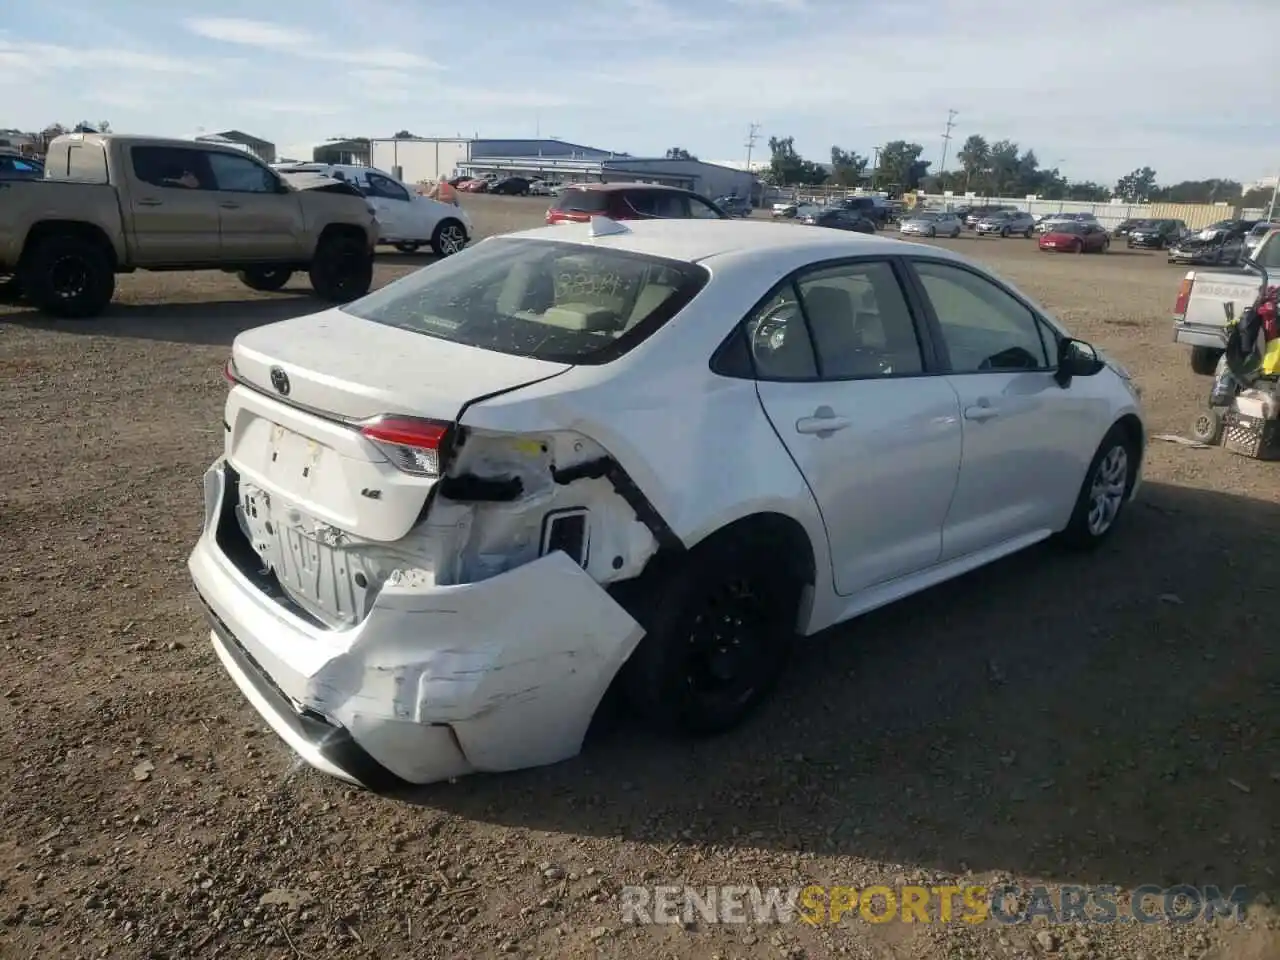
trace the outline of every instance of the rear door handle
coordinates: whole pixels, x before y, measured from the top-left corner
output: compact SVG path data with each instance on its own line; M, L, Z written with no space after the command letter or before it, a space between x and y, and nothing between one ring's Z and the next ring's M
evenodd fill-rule
M979 404L974 406L967 407L964 412L965 419L979 422L993 419L999 416L999 410L988 405Z
M139 206L153 207L162 205L164 201L154 198L142 198L137 201Z
M829 406L820 406L812 416L798 419L795 425L796 431L801 434L812 435L823 437L851 426L851 422L848 418L836 415Z
M230 201L223 201L219 203L219 207L223 209L239 209L241 205L238 203Z

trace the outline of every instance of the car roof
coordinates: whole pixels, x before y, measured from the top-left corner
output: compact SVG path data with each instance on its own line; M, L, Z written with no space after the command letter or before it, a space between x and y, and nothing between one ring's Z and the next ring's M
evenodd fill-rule
M746 220L650 219L625 221L625 231L592 238L589 224L563 224L524 231L506 236L574 243L694 263L727 255L748 255L762 259L785 254L810 255L815 260L864 255L901 255L921 252L958 260L963 259L939 247L922 246L894 238L828 230L783 223Z

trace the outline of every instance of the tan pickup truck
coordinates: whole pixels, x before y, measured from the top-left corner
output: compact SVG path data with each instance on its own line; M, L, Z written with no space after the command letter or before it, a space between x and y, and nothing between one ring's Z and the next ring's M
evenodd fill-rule
M347 184L314 175L281 176L253 156L234 148L192 141L100 134L69 134L53 139L46 158L44 180L0 180L0 275L12 274L18 290L41 311L60 317L85 318L100 314L113 298L116 274L136 271L213 270L236 272L246 285L257 290L280 290L296 271L306 270L316 295L337 303L362 297L371 287L377 224L367 200Z

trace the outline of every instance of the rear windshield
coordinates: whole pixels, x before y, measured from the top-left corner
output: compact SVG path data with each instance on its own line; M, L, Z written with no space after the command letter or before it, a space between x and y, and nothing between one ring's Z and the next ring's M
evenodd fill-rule
M554 209L569 212L592 213L602 213L606 211L608 206L607 194L601 190L565 189L553 205Z
M617 358L651 335L677 313L705 286L710 274L703 268L690 263L569 243L495 237L403 278L342 309L354 316L436 338L503 353L571 364L602 364Z

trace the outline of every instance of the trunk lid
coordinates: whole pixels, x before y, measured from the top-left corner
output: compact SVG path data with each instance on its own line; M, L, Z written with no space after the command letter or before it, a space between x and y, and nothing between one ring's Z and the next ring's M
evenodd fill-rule
M468 402L554 377L572 366L493 352L363 320L335 309L250 330L237 336L231 353L235 376L243 385L231 390L226 407L226 456L251 494L264 494L248 508L273 517L272 530L329 542L346 534L386 543L401 539L415 526L429 492L439 478L403 471L387 454L386 449L360 432L360 422L388 414L452 423Z

